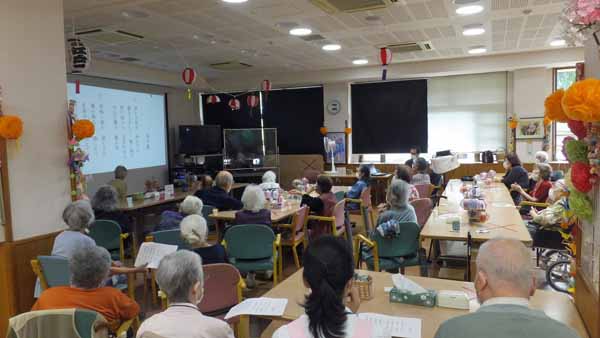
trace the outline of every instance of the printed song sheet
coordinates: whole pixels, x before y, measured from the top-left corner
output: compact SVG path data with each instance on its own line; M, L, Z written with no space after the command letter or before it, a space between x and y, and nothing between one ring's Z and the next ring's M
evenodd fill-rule
M137 255L135 262L135 267L139 267L143 266L147 264L147 267L151 269L157 269L159 264L163 257L178 250L178 245L170 245L151 242L144 242L141 246Z

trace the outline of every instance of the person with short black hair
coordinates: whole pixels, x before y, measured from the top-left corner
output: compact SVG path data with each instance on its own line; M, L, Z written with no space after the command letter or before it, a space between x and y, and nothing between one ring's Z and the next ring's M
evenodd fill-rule
M354 267L351 249L345 241L331 236L323 236L310 243L304 256L303 282L305 287L311 290L305 298L304 306L305 314L294 321L281 327L274 333L273 338L339 338L362 337L375 337L374 328L370 322L359 319L356 313L360 305L360 300L357 288L353 285L354 275Z
M429 165L426 159L419 157L413 164L413 169L415 173L413 175L410 183L414 185L427 184L431 184L430 176L428 170Z
M333 184L331 178L325 175L321 175L317 177L316 192L320 195L317 197L313 197L308 194L304 194L302 197L302 205L307 205L310 209L311 213L321 216L329 217L333 216L335 206L338 202L335 196L331 191ZM311 229L311 237L315 238L325 233L330 233L331 231L329 223L322 223L312 222L308 224Z
M411 158L405 162L405 165L411 168L413 167L415 161L419 158L420 154L420 150L418 146L414 145L416 146L411 146L411 147L409 151Z
M418 190L411 183L411 168L406 165L399 165L396 167L394 179L398 179L403 181L409 184L410 188L409 202L416 199L419 199L420 197Z
M509 190L513 184L517 184L524 189L527 189L529 186L529 178L527 170L521 166L521 162L517 154L513 153L508 153L503 163L504 167L507 171L502 181ZM515 205L519 205L521 201L521 194L516 191L511 191L511 196Z

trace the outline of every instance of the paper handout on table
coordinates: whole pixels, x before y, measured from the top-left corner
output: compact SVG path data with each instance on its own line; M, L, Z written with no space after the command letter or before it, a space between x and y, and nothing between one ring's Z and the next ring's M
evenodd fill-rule
M135 267L140 267L147 264L147 267L151 269L157 269L159 264L163 257L176 251L177 251L178 247L177 245L171 245L163 244L152 242L144 242L139 249L135 262Z
M428 292L427 290L418 284L399 273L392 275L392 280L395 288L399 290L404 290L416 294L424 293Z
M422 321L418 318L413 318L390 316L372 313L360 313L358 318L369 321L373 325L377 338L401 337L404 338L421 338L421 331Z
M224 318L225 320L242 315L271 316L282 316L287 305L288 299L271 298L261 297L259 298L250 298L231 308Z

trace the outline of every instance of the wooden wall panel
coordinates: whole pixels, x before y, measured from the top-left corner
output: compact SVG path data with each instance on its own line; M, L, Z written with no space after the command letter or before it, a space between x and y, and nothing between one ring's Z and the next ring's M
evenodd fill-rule
M35 286L36 277L31 268L30 260L40 255L50 255L54 240L59 232L57 232L18 241L12 243L12 258L14 273L14 285L19 286L12 289L16 296L16 312L20 313L29 311L34 303L33 295Z
M0 243L0 337L5 337L9 318L16 314L16 299L14 279L14 266L12 263L12 251L11 249L12 243Z

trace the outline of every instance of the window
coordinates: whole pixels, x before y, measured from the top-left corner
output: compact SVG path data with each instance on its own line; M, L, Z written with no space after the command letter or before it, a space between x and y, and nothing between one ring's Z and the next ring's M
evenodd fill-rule
M567 124L568 123L554 122L554 154L555 160L562 161L566 161L566 158L562 152L563 142L564 138L569 136L576 137L571 132ZM560 89L568 89L576 80L576 70L573 66L568 68L562 68L554 69L554 75L553 84L554 86L553 91Z
M428 154L421 154L427 158L429 154L449 149L454 152L469 153L479 151L494 150L506 147L507 72L502 72L485 74L439 77L428 79L427 92ZM386 156L386 162L395 163L402 163L410 158L410 154L388 154ZM379 154L362 156L364 161L379 161Z

